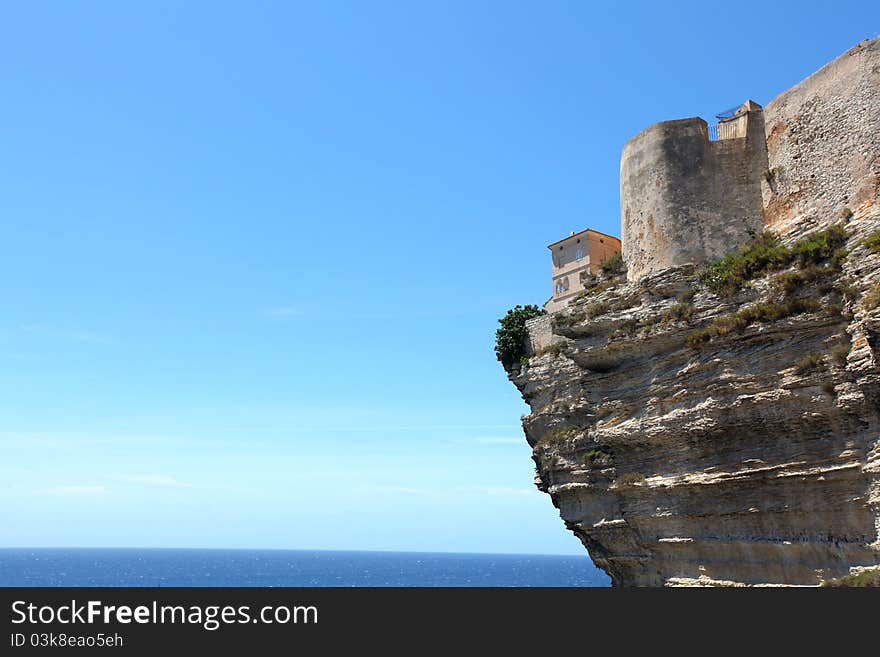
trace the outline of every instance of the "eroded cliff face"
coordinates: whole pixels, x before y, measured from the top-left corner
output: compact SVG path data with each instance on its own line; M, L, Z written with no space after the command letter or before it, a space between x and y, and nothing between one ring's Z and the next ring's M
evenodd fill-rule
M713 292L699 268L685 264L630 283L621 277L599 283L564 311L529 321L530 343L527 358L508 372L532 411L522 422L534 455L537 487L548 493L562 518L616 585L814 585L880 563L880 257L864 240L880 230L880 150L877 131L864 132L862 124L880 122L880 47L876 40L855 47L839 67L826 68L768 106L771 171L764 191L769 227L788 245L835 224L846 229L843 263L821 262L822 272L813 279L794 263L786 287L785 268L759 273L732 296ZM848 103L860 114L837 122L840 131L858 123L858 138L835 135L834 108ZM817 161L827 149L844 168Z
M549 494L563 519L617 585L724 584L811 584L848 574L853 567L880 565L880 365L880 309L865 310L864 296L880 278L880 256L858 244L834 279L796 290L794 298L816 299L818 310L770 321L761 321L690 347L687 338L699 328L758 302L778 303L779 295L770 289L774 275L759 279L734 297L724 300L700 286L693 268L674 269L636 284L622 283L576 302L566 312L553 315L552 345L533 353L527 365L510 375L532 410L522 422L536 461L538 487ZM880 227L880 213L849 221L850 246ZM587 316L605 307L609 310L591 318Z

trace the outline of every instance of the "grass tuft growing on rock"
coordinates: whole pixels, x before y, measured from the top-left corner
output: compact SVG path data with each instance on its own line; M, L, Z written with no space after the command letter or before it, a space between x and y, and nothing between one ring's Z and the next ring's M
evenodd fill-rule
M683 321L689 323L693 317L694 307L691 303L677 303L671 306L662 319L665 323L678 322Z
M631 486L641 484L646 480L646 476L640 472L630 472L622 475L615 480L615 484L622 486Z
M833 267L813 264L809 264L804 268L778 274L771 279L770 284L771 290L778 293L783 296L788 296L808 285L818 281L824 281L838 271Z
M573 298L573 301L577 301L591 296L595 296L606 290L615 286L614 282L608 281L604 281L587 287Z
M862 307L868 311L876 309L880 304L880 283L873 286L865 295L862 301Z
M727 297L735 295L748 281L785 268L795 262L802 270L827 261L832 272L839 270L848 253L843 247L846 242L848 235L843 227L835 225L799 240L789 248L781 244L777 236L767 233L760 234L749 244L743 246L736 252L708 265L701 276L701 283L720 296ZM813 275L817 274L819 270L813 270Z
M697 289L691 288L680 293L676 298L678 302L683 303L691 303L697 293Z
M875 231L862 240L862 244L868 248L872 253L880 253L880 231Z
M752 242L742 247L736 252L710 264L701 276L701 282L718 295L723 296L732 296L738 292L746 282L769 271L782 269L791 262L791 251L781 244L775 235L761 234Z
M566 426L553 429L541 436L536 445L545 446L553 444L563 444L568 442L582 433L587 429L581 426Z
M843 368L846 365L848 356L851 350L851 343L847 338L835 344L830 348L829 353L833 361Z
M589 463L591 464L597 460L605 456L607 454L601 449L597 448L593 448L584 453L583 459L585 463Z
M807 312L818 312L822 307L818 300L811 298L794 297L780 302L766 303L762 302L754 304L736 312L716 318L711 324L690 333L687 340L688 346L695 348L717 337L722 337L734 332L741 332L750 325L754 323L770 323L788 317Z
M822 354L810 354L804 357L796 364L796 373L799 375L807 375L816 372L826 370Z
M841 225L834 225L822 231L817 232L794 243L791 248L792 256L801 267L811 264L816 264L826 261L831 261L835 265L840 265L848 253L842 249L848 238L846 230Z
M859 289L851 283L849 279L841 279L834 285L834 289L839 293L842 298L851 303L857 299L859 295Z
M621 253L619 250L607 260L601 264L601 269L605 274L612 275L622 274L626 269Z
M592 319L607 313L612 310L611 304L605 301L601 301L589 305L585 310L585 314L587 318Z
M822 583L821 587L880 587L880 569L867 569L860 572L839 578L826 581Z

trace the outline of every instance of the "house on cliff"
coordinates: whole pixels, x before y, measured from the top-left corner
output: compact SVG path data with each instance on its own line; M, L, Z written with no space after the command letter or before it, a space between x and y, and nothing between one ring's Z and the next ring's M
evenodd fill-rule
M632 281L652 272L687 263L701 263L723 256L761 230L764 224L761 180L767 176L768 162L762 106L750 100L719 118L719 122L711 127L699 117L657 123L631 139L624 148L621 160L620 185L622 240L591 229L578 232L551 244L553 294L544 306L549 313L565 308L606 260L621 251L627 267L627 278Z
M601 265L621 250L621 241L617 238L589 228L577 233L573 232L567 237L547 246L551 252L553 293L544 306L549 313L565 307L572 298L584 289L585 282L597 272Z

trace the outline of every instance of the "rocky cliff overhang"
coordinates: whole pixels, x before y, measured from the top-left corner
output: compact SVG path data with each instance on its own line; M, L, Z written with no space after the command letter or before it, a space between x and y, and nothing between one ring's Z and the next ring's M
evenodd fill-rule
M880 278L880 256L865 245L865 238L880 230L880 213L872 212L847 221L846 260L839 269L822 264L822 276L787 290L780 281L798 281L799 266L755 277L733 296L721 296L706 287L695 267L671 269L635 284L619 280L599 284L562 312L532 323L533 345L527 362L509 372L532 411L522 422L535 457L538 487L549 494L565 522L617 585L735 584L740 585L811 585L880 564L880 413L880 370L876 348L880 347L880 309L872 306Z
M703 265L668 268L637 281L609 280L595 285L563 311L529 321L528 355L507 372L532 410L522 422L536 462L536 485L549 494L565 522L616 585L814 585L880 565L880 202L880 38L860 43L767 105L764 113L769 167L761 178L765 235L777 235L786 248L800 243L804 258L787 260L745 269L735 285L720 284ZM831 227L842 240L833 257L803 244ZM737 221L735 213L712 221Z

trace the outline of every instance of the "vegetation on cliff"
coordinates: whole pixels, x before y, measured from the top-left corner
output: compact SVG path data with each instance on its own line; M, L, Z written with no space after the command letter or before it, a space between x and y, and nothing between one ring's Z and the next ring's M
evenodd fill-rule
M823 262L828 262L828 268L833 271L838 271L847 254L843 248L848 236L843 226L835 225L795 242L790 248L782 245L776 236L768 233L761 233L750 243L740 248L737 252L720 259L708 265L701 277L701 282L718 295L724 297L734 296L747 281L785 268L795 262L800 269L808 270L812 267L812 275L817 273L815 266Z
M880 587L880 569L865 569L860 572L839 578L826 581L822 583L822 587Z
M610 275L620 274L624 272L626 268L620 251L618 251L600 266L603 272Z
M546 311L532 304L524 306L518 305L508 311L506 315L498 321L501 326L496 332L495 354L497 358L502 364L507 369L520 362L526 351L526 342L528 335L525 324L530 319L546 314Z
M822 307L818 300L811 298L795 297L780 302L766 303L760 302L746 307L736 312L716 318L712 323L705 327L691 332L688 336L688 346L695 347L713 338L725 336L733 332L741 332L750 325L756 323L768 323L806 312L818 312Z

